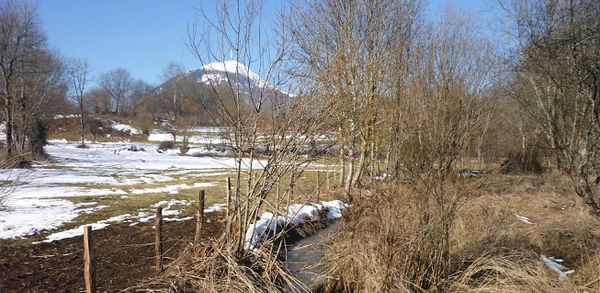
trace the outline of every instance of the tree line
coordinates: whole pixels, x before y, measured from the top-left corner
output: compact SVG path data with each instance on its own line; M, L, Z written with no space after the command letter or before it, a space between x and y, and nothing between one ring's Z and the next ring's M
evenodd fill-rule
M141 80L133 78L127 69L119 68L93 76L88 60L64 57L54 50L50 49L46 35L36 13L36 7L27 1L3 0L0 4L0 96L2 102L2 111L1 118L6 138L4 149L8 157L28 153L35 155L42 154L47 134L47 128L56 114L78 113L79 117L81 144L85 145L85 132L94 132L99 124L95 122L97 118L106 115L115 115L136 120L139 125L146 129L154 127L154 122L160 120L181 120L188 124L211 123L207 114L201 114L210 104L208 97L209 93L198 88L198 84L190 78L186 78L183 67L173 62L167 65L162 76L166 82L158 87Z

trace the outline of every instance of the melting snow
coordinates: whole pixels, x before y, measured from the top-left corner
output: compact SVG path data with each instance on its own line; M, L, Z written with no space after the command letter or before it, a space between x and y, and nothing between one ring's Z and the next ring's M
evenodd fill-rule
M204 213L208 213L217 212L224 210L227 208L227 204L215 204L209 207L204 209Z
M558 274L561 278L569 275L575 272L575 270L570 270L562 264L564 260L556 258L555 258L551 256L547 256L542 254L540 258L547 267Z
M0 239L17 238L29 236L34 234L42 230L48 230L56 228L64 223L72 220L78 216L79 212L75 211L76 207L72 202L66 200L50 199L40 199L36 200L30 199L12 199L6 209L0 210Z
M299 225L308 219L318 217L320 208L317 206L306 204L294 204L287 207L287 220L295 226Z
M221 145L225 144L230 143L230 140L225 136L216 133L209 135L191 135L187 136L179 135L175 135L175 140L175 141L180 142L184 140L184 137L189 143L196 144L216 144ZM167 133L154 131L148 135L148 141L153 141L157 142L166 141L173 141L174 139L173 135L171 133Z
M332 201L323 201L319 204L294 204L287 207L287 217L279 216L269 212L266 212L260 215L259 219L248 227L245 237L245 248L250 249L255 248L257 244L267 231L275 231L287 224L291 224L297 226L309 219L317 217L321 210L326 210L328 219L332 221L341 217L341 210L348 206L339 200L334 200Z
M522 215L515 214L515 217L521 221L522 222L528 224L533 224L529 218L525 216L520 216Z
M115 121L110 121L111 127L112 128L116 130L128 133L134 135L141 135L142 133L142 131L129 125L120 123Z
M177 194L179 193L179 190L186 189L196 188L201 187L209 187L215 185L212 183L195 183L191 186L186 184L182 184L166 186L153 188L137 189L133 189L129 191L133 194L158 193L162 193Z

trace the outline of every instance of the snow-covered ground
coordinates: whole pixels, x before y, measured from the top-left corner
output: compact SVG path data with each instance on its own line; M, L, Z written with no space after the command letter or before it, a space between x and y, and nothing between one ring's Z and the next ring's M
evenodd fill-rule
M116 130L128 133L132 135L140 135L142 134L142 130L135 128L129 125L114 121L110 121L111 127Z
M114 223L131 223L128 225L133 226L138 224L147 222L155 218L155 214L141 210L137 215L125 214L114 216L104 220L99 221L95 223L87 224L94 230L102 229ZM180 200L171 200L169 201L161 201L152 206L155 207L162 206L163 208L162 215L164 216L163 221L177 221L190 220L194 217L186 216L188 217L177 217L180 213L180 211L176 209L171 209L175 205L181 205L186 206L192 204L192 201ZM79 236L83 234L83 227L86 225L80 225L82 226L50 234L41 242L49 242ZM204 210L205 213L210 213L220 211L225 208L225 204L216 204Z
M270 212L266 212L262 213L257 221L249 226L246 232L245 239L245 249L254 249L268 231L279 231L288 225L298 226L311 219L318 218L320 211L326 211L328 220L335 220L341 218L341 210L347 207L348 205L339 200L323 201L319 203L293 204L287 207L286 213L276 215Z
M176 135L175 139L177 142L181 142L185 139L191 144L198 144L219 145L223 145L231 142L225 135L215 132L212 134L204 134L198 135L193 133L186 137L182 135ZM153 141L157 142L164 141L173 141L173 134L163 132L155 131L150 132L148 137L148 141Z
M177 150L170 150L164 153L158 153L156 144L135 144L138 149L143 147L144 151L130 151L131 143L108 143L90 144L88 149L77 148L78 142L69 143L65 141L52 141L45 149L51 157L51 162L38 164L31 169L14 169L0 170L0 181L14 181L16 185L11 192L7 203L7 207L0 209L0 239L26 237L34 234L41 230L53 230L74 219L82 213L94 212L93 208L81 206L70 201L69 197L102 197L112 195L120 195L124 198L138 196L151 193L177 194L180 190L213 186L218 183L207 182L188 184L182 184L176 180L182 176L187 176L195 178L205 175L222 174L224 169L234 168L234 158L219 158L180 156ZM119 219L111 219L97 224L99 228ZM139 184L154 186L140 188Z

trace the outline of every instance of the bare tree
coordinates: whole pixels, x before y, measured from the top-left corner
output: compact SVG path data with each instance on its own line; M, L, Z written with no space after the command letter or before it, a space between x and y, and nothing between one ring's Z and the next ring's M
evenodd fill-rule
M33 58L40 50L44 48L46 39L37 22L35 10L27 2L13 1L1 1L0 6L0 95L3 101L6 123L6 147L7 155L12 155L14 144L14 119L15 115L14 110L17 105L15 104L19 94L19 83L23 84L24 79L23 72L24 67L31 63Z
M95 87L88 91L85 97L85 101L84 105L86 105L88 111L95 114L105 114L111 112L112 107L111 106L111 98L104 88L100 87Z
M171 110L171 114L175 119L178 117L180 109L179 108L182 93L180 88L182 79L186 79L183 75L185 69L183 65L174 61L170 61L164 69L161 75L165 82L165 86L169 89L168 93L172 96Z
M100 76L100 84L108 93L112 99L114 104L114 113L119 114L123 114L123 109L129 94L132 88L133 81L128 70L121 68L116 69L105 73Z
M298 34L298 60L304 70L300 75L318 84L325 103L332 109L332 124L338 131L339 158L341 168L340 185L344 186L349 196L351 187L358 185L363 175L374 175L382 169L379 163L386 146L390 146L390 139L397 132L392 123L395 119L386 114L395 115L391 108L382 105L390 105L390 94L397 84L404 85L408 72L408 67L412 62L421 6L420 1L311 1L309 5L298 7L299 13L292 18L295 22L294 29ZM386 165L390 162L391 148L387 148Z
M81 147L85 147L85 109L85 102L86 88L89 81L89 65L87 61L82 59L71 59L69 63L67 71L71 94L70 97L75 103L79 111Z
M517 52L520 58L514 69L518 91L513 91L513 95L530 116L531 121L535 121L544 138L545 146L551 150L557 168L563 171L572 178L577 194L597 212L600 208L599 192L592 183L600 161L600 74L600 21L600 5L598 1L585 0L565 1L556 0L542 1L534 1L507 3L500 1L506 11L514 20L514 35L518 43Z
M210 114L227 133L236 163L236 172L234 180L233 201L229 215L227 231L222 244L217 249L218 253L232 255L226 259L229 265L219 279L223 279L223 284L228 284L233 279L242 279L247 272L237 268L243 268L245 258L258 256L270 263L275 260L276 242L265 242L262 252L254 251L254 245L245 241L258 233L252 226L260 212L268 211L280 218L286 214L282 210L291 199L293 188L289 188L286 192L269 195L270 191L285 178L298 178L304 168L315 158L305 156L315 143L316 134L322 131L324 118L322 108L316 101L316 92L308 89L295 96L284 93L281 89L285 84L289 49L294 35L286 30L290 27L281 23L274 24L279 30L267 37L268 26L263 21L263 1L218 1L214 10L202 10L201 24L190 28L190 48L200 62L205 73L203 82L211 89L216 105ZM257 160L259 150L263 150L268 157ZM223 74L217 78L209 73L218 72ZM272 283L261 289L266 290L274 288ZM262 169L259 176L255 177L257 169ZM281 233L281 226L276 232Z

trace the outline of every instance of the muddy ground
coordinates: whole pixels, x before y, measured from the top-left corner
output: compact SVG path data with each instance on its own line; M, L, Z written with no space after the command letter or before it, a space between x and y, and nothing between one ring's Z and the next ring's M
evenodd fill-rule
M19 244L7 241L0 241L0 292L84 292L82 236L48 243L34 244ZM154 238L153 221L132 227L127 224L112 225L104 229L94 231L93 235L96 263L97 286L99 292L114 292L131 286L144 279L152 277L155 273L154 262ZM185 245L189 245L194 238L195 222L192 220L179 222L167 222L163 224L165 260L167 266L178 254ZM204 226L203 238L214 237L222 227L222 214L207 214L208 222Z

